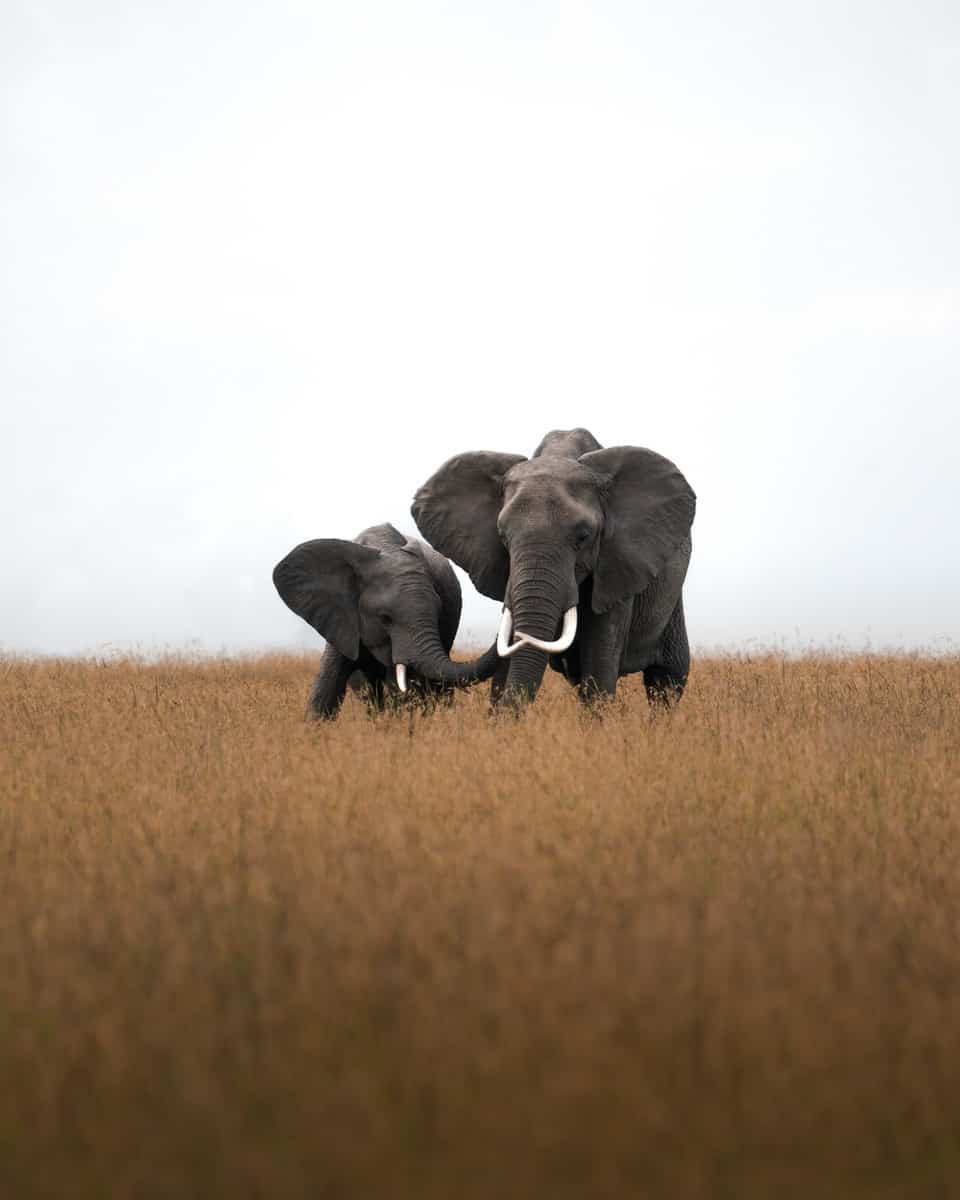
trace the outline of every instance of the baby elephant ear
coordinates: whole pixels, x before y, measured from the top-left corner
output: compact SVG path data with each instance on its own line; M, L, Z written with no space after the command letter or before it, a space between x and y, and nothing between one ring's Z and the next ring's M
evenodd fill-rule
M434 548L466 570L478 591L496 600L503 600L509 574L509 557L499 538L497 521L502 501L503 478L510 468L526 459L522 456L484 451L459 454L449 460L416 492L411 511L419 529Z
M696 497L683 475L672 462L651 450L625 446L594 451L580 456L580 463L608 479L606 494L606 516L594 574L592 606L597 613L606 611L619 601L642 592L661 571L689 534L695 513Z
M273 581L283 601L349 660L356 660L359 653L359 595L361 587L360 573L380 556L380 551L353 542L336 539L317 539L300 544L278 563L273 572Z

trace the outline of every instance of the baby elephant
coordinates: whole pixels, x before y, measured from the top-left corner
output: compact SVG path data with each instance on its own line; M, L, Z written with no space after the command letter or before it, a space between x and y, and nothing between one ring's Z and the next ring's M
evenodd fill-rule
M320 719L337 716L348 684L355 690L364 691L372 708L381 709L387 695L406 692L411 684L421 691L437 688L444 692L490 678L500 662L495 644L477 660L456 664L449 657L461 614L461 589L448 560L419 540L403 536L389 523L365 529L355 540L319 539L298 544L274 569L273 581L283 601L328 641L310 699L311 712Z

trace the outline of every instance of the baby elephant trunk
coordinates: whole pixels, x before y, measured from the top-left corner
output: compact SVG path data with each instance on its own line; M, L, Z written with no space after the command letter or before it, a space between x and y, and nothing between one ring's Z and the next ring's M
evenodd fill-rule
M411 668L415 669L419 676L427 682L436 686L467 687L490 678L496 670L500 662L496 644L491 645L482 655L469 661L459 662L451 660L437 637L429 645L417 647L405 663L398 663L396 668L397 684L401 691L406 690L406 671Z

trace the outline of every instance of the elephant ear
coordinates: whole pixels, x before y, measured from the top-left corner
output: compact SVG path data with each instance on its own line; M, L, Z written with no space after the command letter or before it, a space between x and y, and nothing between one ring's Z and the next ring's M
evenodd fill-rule
M502 501L503 478L510 468L526 459L522 456L485 451L463 453L450 459L416 492L411 511L419 529L434 548L466 570L478 591L494 600L503 600L509 574L509 557L499 537L497 521Z
M696 497L682 473L672 462L651 450L624 445L590 452L580 457L580 463L607 479L605 524L594 572L592 607L598 613L604 612L620 601L642 592L661 571L689 534L695 513Z
M284 602L348 659L356 660L359 653L359 597L362 572L380 557L380 551L353 542L336 539L317 539L300 544L278 563L273 572L273 582Z

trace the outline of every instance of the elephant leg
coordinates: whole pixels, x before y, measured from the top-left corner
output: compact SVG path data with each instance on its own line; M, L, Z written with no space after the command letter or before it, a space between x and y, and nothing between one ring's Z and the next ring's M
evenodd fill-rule
M658 661L643 670L644 683L649 702L654 706L668 707L680 699L688 679L690 659L689 647L681 597L678 602L664 632L658 656Z
M505 689L510 666L510 658L502 658L491 680L490 697L491 705L495 707L499 702Z
M561 655L552 655L548 661L548 666L554 671L562 674L569 684L578 688L582 678L582 671L580 649L577 640Z
M388 705L390 693L384 680L380 678L368 678L367 682L362 691L362 695L368 711L369 715L373 716L382 713Z
M308 715L318 720L335 718L338 714L346 691L348 680L354 669L354 664L329 643L322 656L320 668L313 685L309 700Z
M349 679L349 688L365 706L369 715L373 716L383 711L387 703L388 691L384 678L371 670L369 664L364 668L355 668Z
M632 613L632 600L625 600L615 605L605 613L597 614L587 609L579 638L580 677L578 689L581 702L590 703L602 698L613 698L615 694Z

